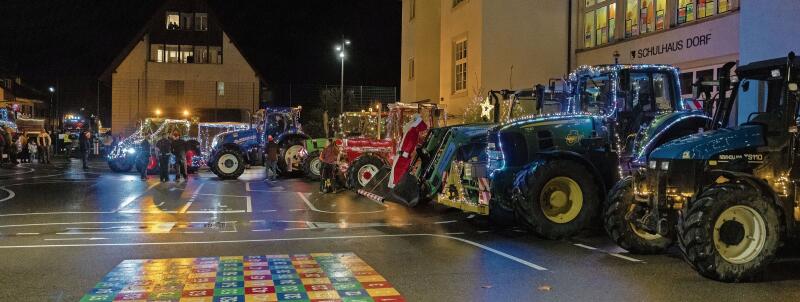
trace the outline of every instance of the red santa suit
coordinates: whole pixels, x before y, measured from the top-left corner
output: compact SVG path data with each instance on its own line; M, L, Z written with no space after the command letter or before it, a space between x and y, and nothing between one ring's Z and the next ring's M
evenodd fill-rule
M418 114L416 114L413 120L403 126L403 132L404 134L399 149L393 159L393 163L388 185L389 188L394 188L404 174L406 174L410 168L412 161L411 155L414 153L423 133L428 129L428 126Z

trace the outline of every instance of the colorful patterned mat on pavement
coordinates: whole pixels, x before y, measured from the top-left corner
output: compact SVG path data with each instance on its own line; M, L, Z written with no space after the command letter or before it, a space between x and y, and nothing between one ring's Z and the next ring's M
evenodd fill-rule
M297 255L240 256L139 260L125 260L109 273L87 294L79 301L153 301L210 302L302 301L317 302L329 301L354 302L404 302L403 298L398 291L370 266L353 253L314 253Z

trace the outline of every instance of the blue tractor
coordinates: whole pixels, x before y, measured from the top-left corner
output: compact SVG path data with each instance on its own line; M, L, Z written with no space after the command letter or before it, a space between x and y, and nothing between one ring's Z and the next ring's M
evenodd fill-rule
M720 129L692 135L670 142L656 149L649 155L647 163L631 176L620 181L609 195L609 202L604 212L607 231L618 244L632 252L647 253L663 252L676 240L687 262L704 277L729 282L736 282L755 278L775 258L776 252L783 242L800 239L800 146L798 138L798 110L800 102L800 64L796 63L794 53L787 57L751 63L737 68L738 81L724 75L715 85L719 87L719 100L715 105L714 125ZM747 121L736 127L725 128L734 100L743 93L757 96L765 111L752 113Z
M279 173L285 175L302 171L302 161L305 155L304 141L311 138L302 131L299 118L301 107L269 107L257 114L254 125L247 129L224 132L216 135L212 141L210 156L206 162L212 172L222 179L237 179L244 171L247 166L262 165L265 159L265 147L270 135L279 146L278 167Z

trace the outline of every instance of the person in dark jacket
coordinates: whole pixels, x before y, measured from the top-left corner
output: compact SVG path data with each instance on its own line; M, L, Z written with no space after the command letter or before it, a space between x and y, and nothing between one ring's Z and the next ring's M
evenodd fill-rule
M151 148L149 141L147 139L143 139L139 147L140 150L137 154L137 165L139 169L141 176L141 180L146 181L147 179L148 167L150 162Z
M266 167L266 180L272 181L276 180L278 174L277 169L277 163L278 159L279 147L277 143L275 142L273 137L270 134L267 139L266 154L266 159L265 163Z
M182 176L184 181L188 179L187 171L186 154L187 145L185 141L181 139L180 135L178 131L174 131L172 134L172 152L175 157L175 166L176 174L175 181L179 182Z
M91 132L85 131L80 135L79 142L79 152L81 152L83 169L88 169L89 155L92 150Z
M172 153L172 142L165 136L156 142L156 147L158 150L159 169L160 179L161 182L165 182L169 181L169 163L170 157Z

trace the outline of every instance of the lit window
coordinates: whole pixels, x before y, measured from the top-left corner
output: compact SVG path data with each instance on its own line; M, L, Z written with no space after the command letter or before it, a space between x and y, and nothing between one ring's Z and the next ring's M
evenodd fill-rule
M614 41L616 28L616 3L611 3L607 5L603 5L605 1L592 1L598 5L598 7L589 7L584 14L584 47L588 48L605 44Z
M175 12L167 12L166 15L166 29L169 30L176 30L180 29L180 17L179 13Z
M595 5L595 0L585 0L585 7L589 7Z
M153 62L157 62L161 63L165 62L166 58L165 46L162 44L151 44L151 48L150 59Z
M670 79L668 75L663 73L653 73L654 98L657 111L666 111L671 110L673 102L673 95L671 89L670 83Z
M208 63L208 47L206 46L194 46L194 62L196 63L203 64Z
M415 18L416 12L416 1L414 0L410 0L409 3L409 20L413 20Z
M415 75L415 60L413 57L408 60L409 75L409 79L414 79Z
M466 90L467 86L467 39L456 42L454 46L454 92L460 92Z
M177 45L166 45L166 62L171 63L178 63L180 59L178 58L180 57L179 52L179 46Z
M655 6L652 0L641 0L640 5L641 5L640 14L640 18L641 22L640 31L642 34L655 31Z
M682 24L680 23L690 22L695 20L695 11L694 0L678 0L678 14L677 23Z
M595 17L594 13L590 11L590 12L585 13L585 20L584 45L586 48L595 47L594 41L595 41L594 37L595 33Z
M209 63L214 64L222 64L223 62L223 57L222 48L218 46L210 46L209 49Z
M697 15L698 19L707 17L712 16L715 14L716 10L715 1L717 0L698 0L697 7Z
M180 62L183 63L193 63L195 62L194 57L193 46L189 45L181 45L180 48L180 57L181 55Z
M625 29L625 37L635 36L639 34L639 9L638 0L627 0L626 12Z
M731 8L730 0L719 0L718 7L718 12L721 13L729 11Z
M466 1L467 0L452 0L452 7L455 7L462 3Z
M198 31L207 31L208 29L208 17L207 13L196 13L195 16L195 30Z
M217 82L217 95L220 96L224 96L225 94L225 83L223 82Z

